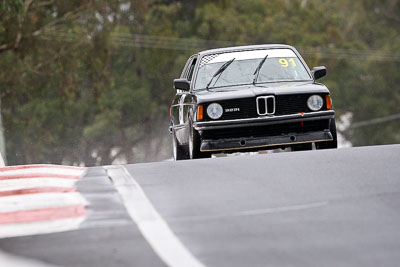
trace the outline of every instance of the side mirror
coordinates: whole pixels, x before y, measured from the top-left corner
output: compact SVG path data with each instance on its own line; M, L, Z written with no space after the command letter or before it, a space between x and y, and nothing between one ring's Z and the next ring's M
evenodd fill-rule
M186 79L174 79L173 84L175 89L183 90L185 91L189 91L190 89L190 82Z
M313 76L314 79L316 80L325 76L326 74L326 67L324 66L317 66L319 67L314 67L311 72Z

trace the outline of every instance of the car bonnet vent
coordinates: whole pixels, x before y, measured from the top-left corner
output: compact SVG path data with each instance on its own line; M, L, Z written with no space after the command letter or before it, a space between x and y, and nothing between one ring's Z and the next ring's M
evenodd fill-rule
M258 115L262 115L260 116L267 115L273 115L275 112L275 97L273 96L261 96L256 98L257 111Z

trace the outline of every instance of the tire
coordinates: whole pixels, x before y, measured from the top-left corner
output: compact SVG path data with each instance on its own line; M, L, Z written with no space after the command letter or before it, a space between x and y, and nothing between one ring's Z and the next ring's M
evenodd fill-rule
M176 135L174 130L172 130L172 134L173 152L173 156L175 161L189 159L188 153L187 148L186 150L184 146L179 145L177 140Z
M293 145L292 147L292 151L303 151L312 150L312 143L304 143L306 144L301 144Z
M207 152L201 152L200 150L200 146L201 142L199 134L193 127L191 122L190 120L189 127L189 143L188 147L189 153L189 158L192 159L205 158L209 158L211 157L211 153Z
M331 122L330 127L330 131L334 140L330 141L320 142L316 143L316 149L336 149L337 147L337 133L335 119L332 119Z

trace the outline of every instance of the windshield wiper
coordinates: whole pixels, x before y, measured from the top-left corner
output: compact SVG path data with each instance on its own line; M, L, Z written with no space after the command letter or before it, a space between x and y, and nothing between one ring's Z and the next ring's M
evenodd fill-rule
M219 75L223 75L222 74L227 68L235 59L235 58L232 59L226 62L222 65L221 66L214 74L208 83L206 87L206 89L208 89L214 78ZM217 78L217 80L214 84L215 86L215 84L218 80Z
M253 85L255 85L257 81L259 74L260 71L268 56L268 53L260 62L259 64L255 70L253 74L254 75L255 75L253 79Z

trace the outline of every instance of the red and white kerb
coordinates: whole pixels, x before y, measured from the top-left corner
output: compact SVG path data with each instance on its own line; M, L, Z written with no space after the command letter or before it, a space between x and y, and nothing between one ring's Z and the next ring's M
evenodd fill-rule
M64 231L77 229L84 220L86 215L86 207L87 203L80 193L76 189L76 182L85 174L85 168L53 165L24 165L22 166L0 167L0 238L16 236L30 235Z

